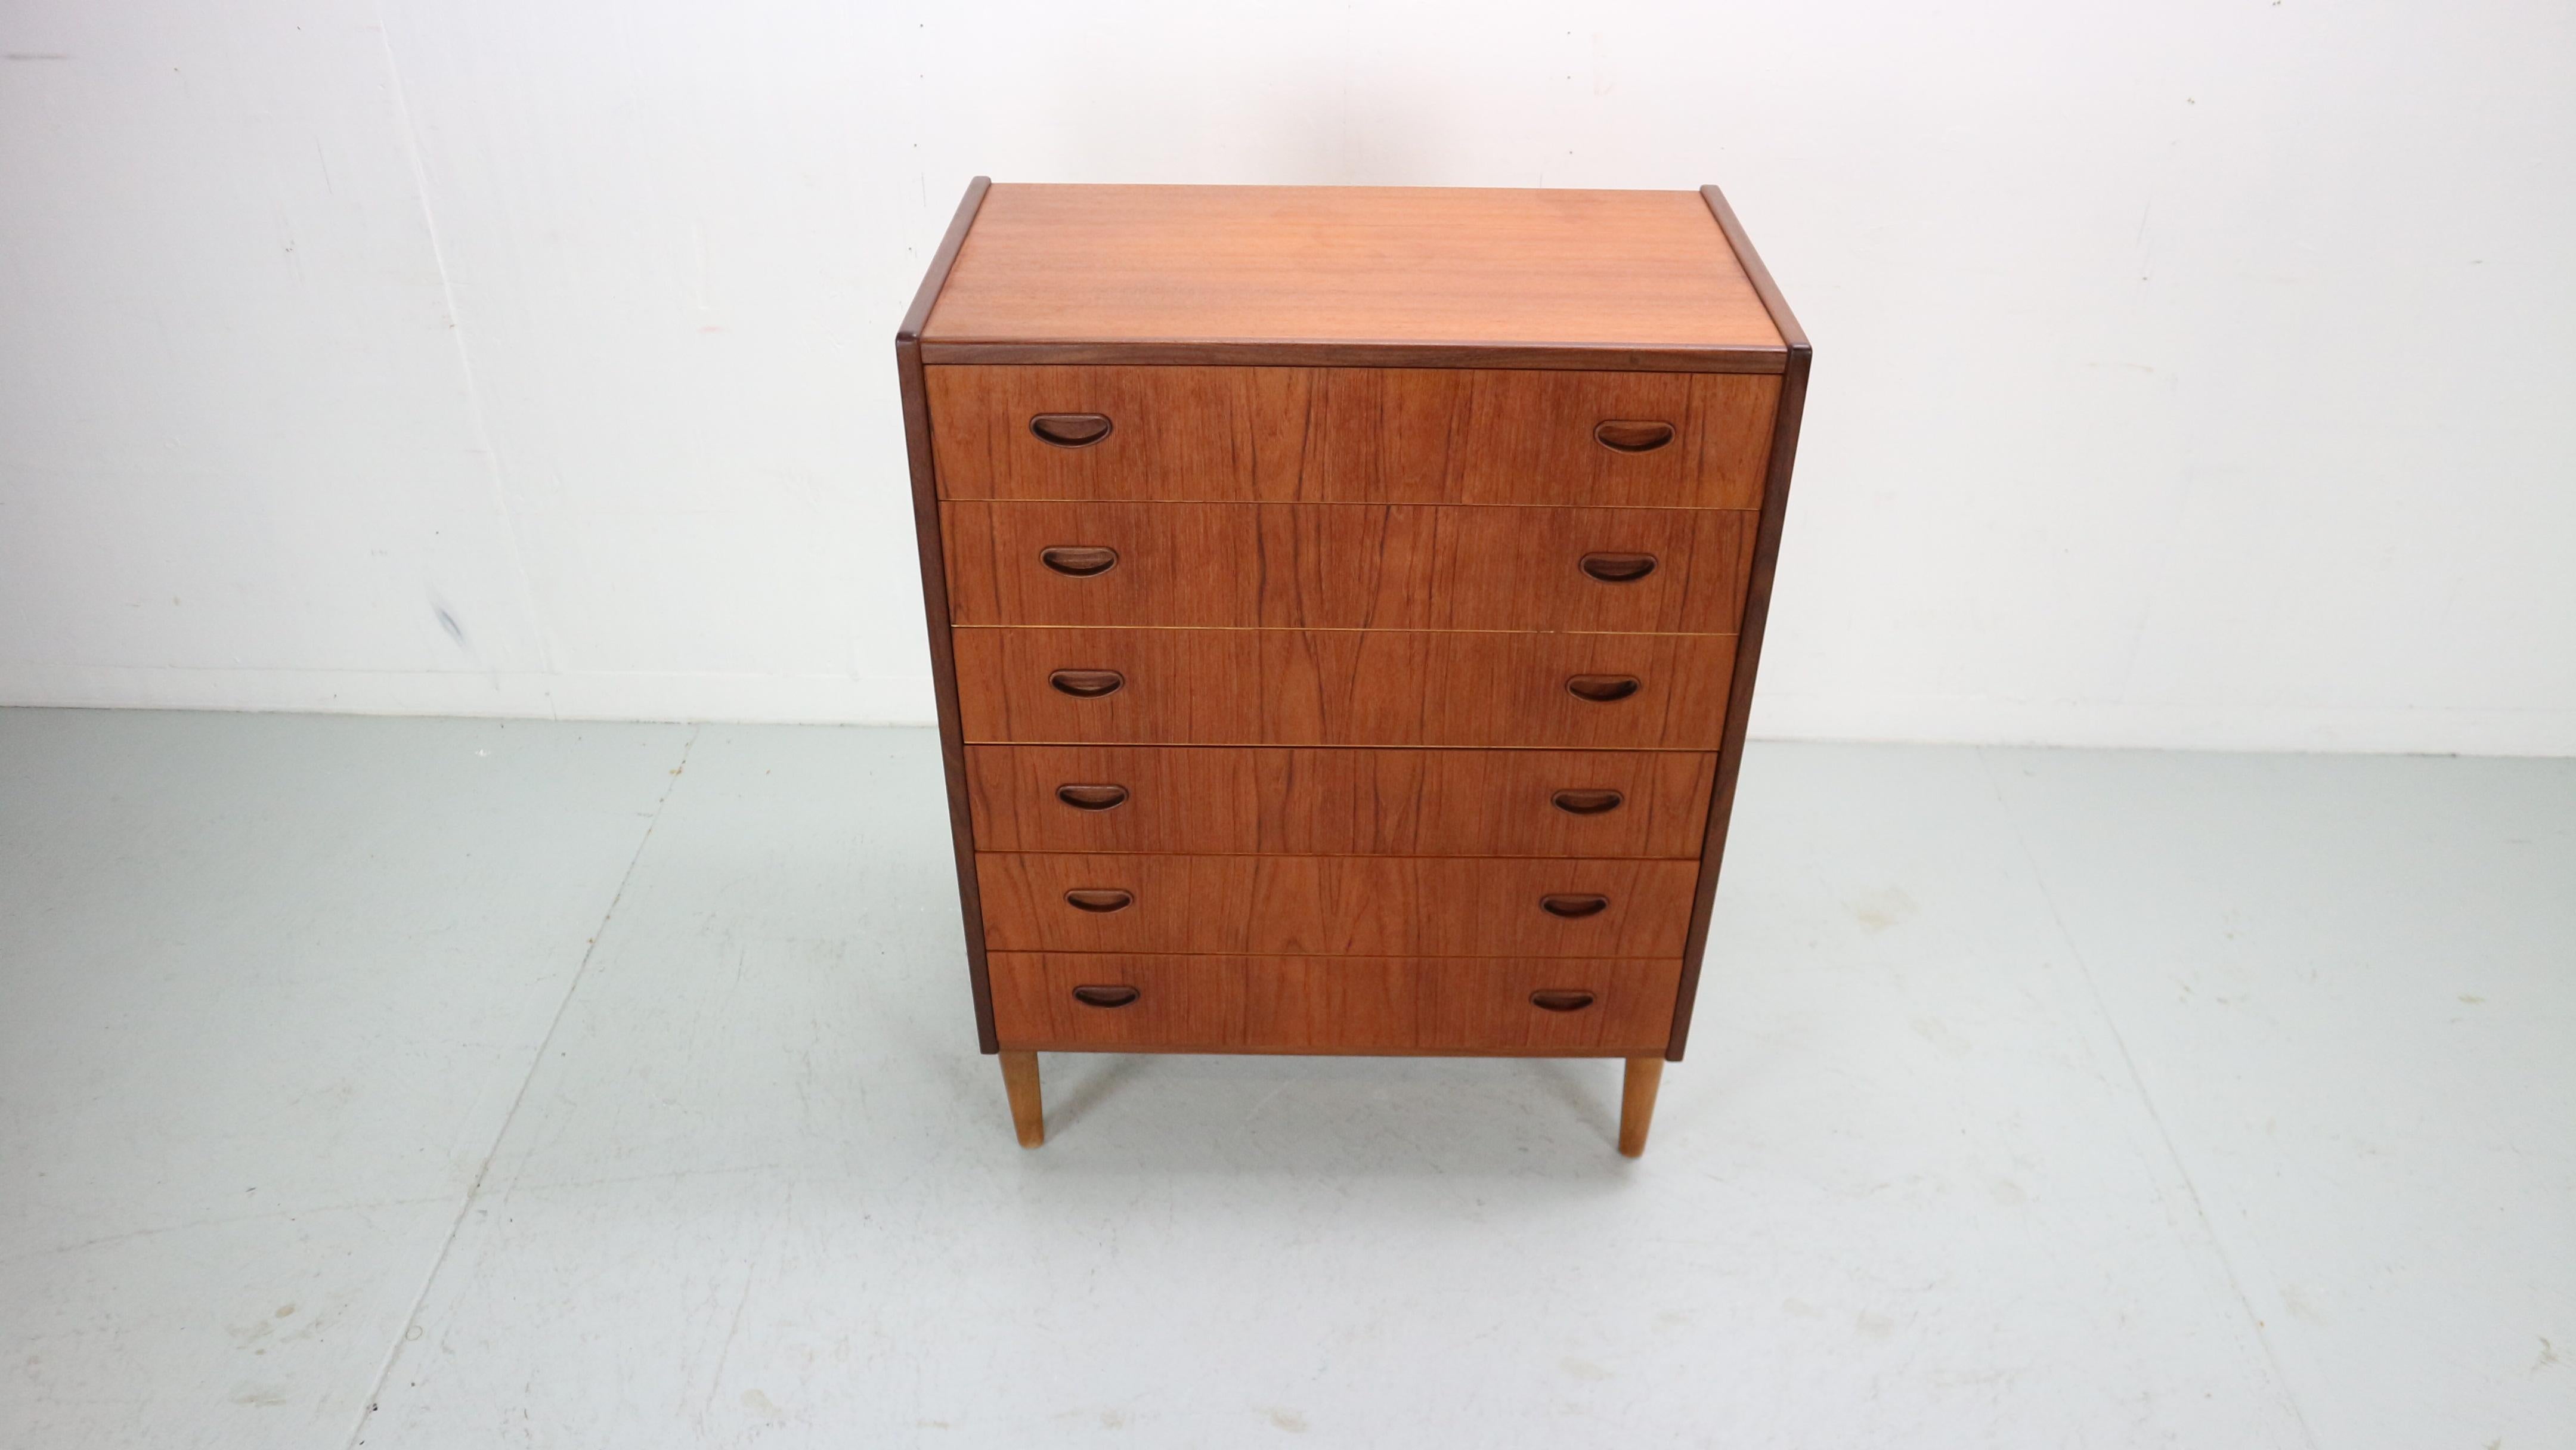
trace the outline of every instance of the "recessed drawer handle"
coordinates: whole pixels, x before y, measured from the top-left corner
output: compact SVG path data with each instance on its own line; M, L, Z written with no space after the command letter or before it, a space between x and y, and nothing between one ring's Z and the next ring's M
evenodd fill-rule
M1671 442L1676 432L1669 422L1634 420L1613 420L1601 422L1594 431L1595 439L1604 446L1623 453L1641 453L1655 450Z
M1595 1000L1595 995L1589 991L1577 989L1541 989L1532 993L1530 999L1532 1005L1547 1011L1560 1013L1578 1011L1590 1006Z
M1113 808L1125 802L1129 797L1128 789L1114 784L1067 784L1057 787L1056 796L1064 804L1085 811L1101 811Z
M1634 582L1650 575L1657 566L1657 559L1652 554L1629 554L1596 552L1583 555L1580 561L1581 570L1590 577L1603 582L1616 583Z
M1080 698L1098 698L1114 693L1123 687L1124 679L1120 672L1105 670L1056 670L1049 675L1049 683L1060 692Z
M1135 1003L1141 994L1138 988L1128 985L1077 985L1072 990L1073 997L1084 1005L1101 1008L1119 1008ZM1552 1010L1571 1010L1560 1008Z
M1566 687L1569 692L1585 700L1607 703L1626 699L1638 692L1642 682L1635 676L1580 675L1570 678Z
M1553 915L1564 918L1581 918L1595 915L1605 910L1609 903L1605 896L1594 894L1551 894L1542 897L1540 903L1543 909Z
M1095 914L1116 912L1130 906L1134 898L1131 892L1118 889L1074 889L1065 893L1065 900L1076 909Z
M1104 573L1116 565L1120 556L1113 548L1088 546L1056 546L1043 549L1039 557L1045 566L1057 573L1074 577L1089 577Z
M1552 801L1556 808L1571 814L1587 816L1602 814L1616 809L1622 805L1624 797L1620 791L1607 789L1579 790L1561 790L1554 793Z
M1110 435L1114 424L1107 416L1094 413L1051 413L1035 415L1030 422L1030 431L1041 440L1054 446L1066 448L1080 448L1096 444Z

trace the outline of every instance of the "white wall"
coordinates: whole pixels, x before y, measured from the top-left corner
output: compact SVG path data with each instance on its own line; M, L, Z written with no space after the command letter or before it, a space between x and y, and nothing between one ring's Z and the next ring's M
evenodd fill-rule
M1755 729L1780 735L2509 752L2576 752L2576 199L2576 13L2563 4L1989 4L917 5L250 0L237 4L22 2L0 8L0 71L0 701L754 719L924 720L930 712L889 336L966 179L1727 187L1821 349Z

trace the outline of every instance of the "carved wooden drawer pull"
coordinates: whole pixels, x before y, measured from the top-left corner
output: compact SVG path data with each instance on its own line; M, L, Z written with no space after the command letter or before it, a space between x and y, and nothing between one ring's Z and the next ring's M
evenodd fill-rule
M1065 900L1076 909L1089 913L1102 914L1123 910L1132 904L1134 898L1131 892L1119 889L1074 889L1065 893Z
M1138 988L1128 985L1077 985L1072 990L1073 997L1084 1005L1101 1008L1119 1008L1135 1003L1141 994Z
M1654 572L1658 562L1654 555L1596 552L1583 555L1580 561L1581 570L1592 579L1610 583L1625 583L1640 580Z
M1635 676L1579 675L1571 678L1567 683L1568 692L1588 701L1605 703L1623 700L1637 693L1642 683Z
M1057 691L1080 698L1098 698L1114 693L1123 687L1124 679L1120 672L1105 670L1056 670L1049 675L1049 682Z
M1062 803L1077 809L1087 811L1104 811L1124 803L1129 797L1128 789L1114 784L1067 784L1057 787L1056 796Z
M1030 431L1041 440L1054 446L1066 448L1080 448L1096 444L1110 435L1114 424L1107 416L1094 413L1052 413L1035 415L1030 422Z
M1601 422L1594 431L1595 439L1604 446L1623 453L1641 453L1651 451L1670 443L1675 435L1675 428L1668 421L1612 420Z
M1551 894L1542 897L1540 903L1543 909L1553 915L1565 918L1581 918L1595 915L1605 910L1609 903L1606 896L1595 894Z
M1589 991L1578 989L1542 989L1532 993L1530 999L1532 1005L1550 1012L1571 1012L1585 1009L1595 1001L1595 995Z
M1606 813L1622 805L1624 797L1620 791L1607 789L1594 790L1561 790L1554 793L1552 803L1559 809L1571 814L1587 816Z
M1117 564L1119 556L1113 548L1093 546L1054 546L1040 551L1041 562L1052 571L1072 577L1090 577L1104 573Z

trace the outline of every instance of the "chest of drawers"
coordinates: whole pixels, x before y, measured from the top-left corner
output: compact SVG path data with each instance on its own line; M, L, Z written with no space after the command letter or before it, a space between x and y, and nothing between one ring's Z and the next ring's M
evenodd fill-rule
M1724 843L1809 364L1808 344L1715 187L1700 193L972 184L896 340L969 969L982 1049L999 1057L1021 1143L1041 1143L1040 1050L1571 1055L1626 1059L1620 1151L1641 1151L1663 1062L1682 1058Z

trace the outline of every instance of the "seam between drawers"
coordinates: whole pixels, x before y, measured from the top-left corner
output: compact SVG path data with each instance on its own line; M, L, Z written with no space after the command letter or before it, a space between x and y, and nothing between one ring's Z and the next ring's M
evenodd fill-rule
M1317 507L1551 510L1556 511L1582 510L1741 514L1759 517L1760 508L1737 505L1700 505L1673 503L1533 502L1467 501L1428 499L1350 500L1308 500L1241 497L1174 497L945 494L938 496L942 503L979 504L1122 505L1295 508Z
M1123 849L1086 847L1058 848L1014 847L989 847L978 854L1171 857L1241 859L1301 859L1531 861L1698 861L1696 854L1655 855L1477 852L1240 851Z
M1265 626L1134 624L971 624L951 622L957 631L1048 630L1311 634L1409 634L1538 636L1556 638L1736 638L1741 631L1637 630L1593 630L1497 629L1301 625Z
M1149 739L1068 740L1064 739L969 736L963 743L978 746L1037 746L1077 748L1215 749L1220 750L1266 749L1477 751L1515 751L1557 753L1705 755L1717 753L1707 745L1662 746L1640 745L1587 746L1542 744L1522 745L1456 745L1411 743L1378 745L1353 742L1253 740L1229 741L1169 741Z
M1481 961L1530 963L1583 962L1680 962L1681 952L1636 955L1599 952L1554 955L1526 953L1497 953L1451 954L1428 952L1335 952L1190 950L1182 951L1123 948L1077 949L1050 947L990 946L986 949L993 954L1009 956L1269 959L1286 958L1358 962L1385 961Z

